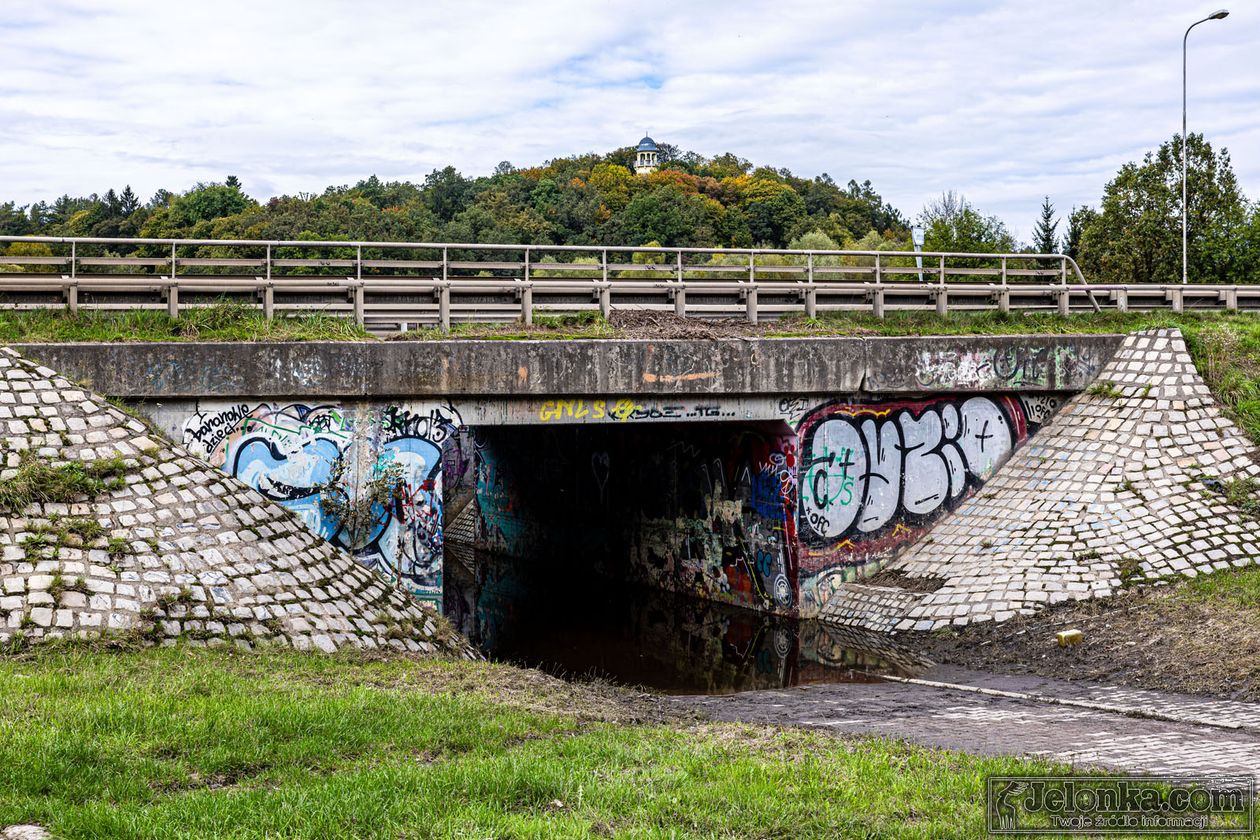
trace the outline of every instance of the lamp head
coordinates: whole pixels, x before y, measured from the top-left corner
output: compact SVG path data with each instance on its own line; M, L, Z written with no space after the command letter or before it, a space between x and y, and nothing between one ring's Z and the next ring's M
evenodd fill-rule
M1226 18L1229 14L1229 11L1226 9L1222 9L1214 12L1208 16L1208 19L1213 20L1218 20Z

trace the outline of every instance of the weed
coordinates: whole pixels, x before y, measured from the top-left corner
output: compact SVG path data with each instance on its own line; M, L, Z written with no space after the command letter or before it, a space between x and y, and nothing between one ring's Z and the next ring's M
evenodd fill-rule
M16 514L34 503L68 503L84 497L93 498L107 491L118 489L125 485L123 477L127 472L127 467L121 458L53 465L30 454L29 450L24 454L14 475L0 481L0 510Z
M1122 586L1127 587L1141 579L1143 575L1141 564L1138 559L1130 557L1122 557L1117 561L1117 565L1120 579Z
M30 641L24 632L19 630L11 635L8 640L0 648L0 653L11 655L17 655L25 652L30 646Z
M126 537L116 537L109 538L107 545L107 552L111 559L115 560L119 560L131 553L131 546Z
M393 462L375 471L372 476L353 496L347 493L345 475L348 466L345 458L338 458L334 463L328 480L314 489L318 492L320 507L323 514L340 523L344 529L350 544L355 544L372 528L379 518L381 509L391 509L397 503L404 484L402 463Z
M1124 396L1123 391L1114 383L1109 381L1099 380L1090 385L1086 392L1087 394L1107 399L1118 399Z
M1224 497L1228 503L1253 516L1260 515L1260 496L1256 495L1260 487L1260 482L1251 477L1239 477L1221 483Z

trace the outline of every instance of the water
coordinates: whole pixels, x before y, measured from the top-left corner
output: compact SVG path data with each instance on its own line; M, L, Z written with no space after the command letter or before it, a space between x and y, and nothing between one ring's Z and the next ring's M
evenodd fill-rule
M492 579L483 565L447 562L445 608L452 621L491 659L538 668L565 678L602 678L619 684L641 686L663 693L716 694L818 683L873 681L885 674L912 675L925 665L881 636L865 635L813 621L798 621L597 578L566 581L564 585L524 586L510 575ZM470 568L482 569L480 582Z

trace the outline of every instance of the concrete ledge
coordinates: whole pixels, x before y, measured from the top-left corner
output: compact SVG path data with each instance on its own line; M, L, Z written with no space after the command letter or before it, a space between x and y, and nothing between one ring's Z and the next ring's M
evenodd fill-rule
M867 339L868 365L863 390L873 393L1018 390L1022 392L1083 390L1099 373L1122 344L1125 336L1115 334L1047 335L1024 335L921 337L879 337Z
M391 397L560 396L598 394L656 395L841 394L987 390L1058 391L1083 389L1109 359L1123 337L1103 335L1071 336L1007 336L689 340L635 340L251 343L77 343L12 345L19 352L111 396L131 398L198 398L294 395L333 397Z

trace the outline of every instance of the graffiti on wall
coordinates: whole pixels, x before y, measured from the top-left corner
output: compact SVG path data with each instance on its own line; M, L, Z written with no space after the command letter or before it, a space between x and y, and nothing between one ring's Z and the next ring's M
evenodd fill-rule
M819 601L826 601L828 585L852 577L862 566L885 557L921 536L930 524L990 477L1024 439L1053 413L1057 402L1051 397L1022 398L1003 396L944 397L875 403L828 403L804 415L798 428L801 452L799 507L802 589L817 591Z
M641 507L628 536L632 566L656 586L765 609L789 611L796 607L797 523L796 448L793 436L750 424L727 427L718 434L681 436L652 451L646 439L632 448L650 454L650 464L639 466L633 480L640 486L649 486L653 475L669 476L656 501Z
M359 561L424 598L440 598L442 575L442 496L441 445L461 425L458 413L450 406L345 406L333 404L239 403L201 407L183 423L183 442L187 448L290 510L315 532L352 553ZM350 500L367 497L371 482L387 472L399 479L388 503L371 502L365 527L351 531L321 504L321 497L333 491Z

